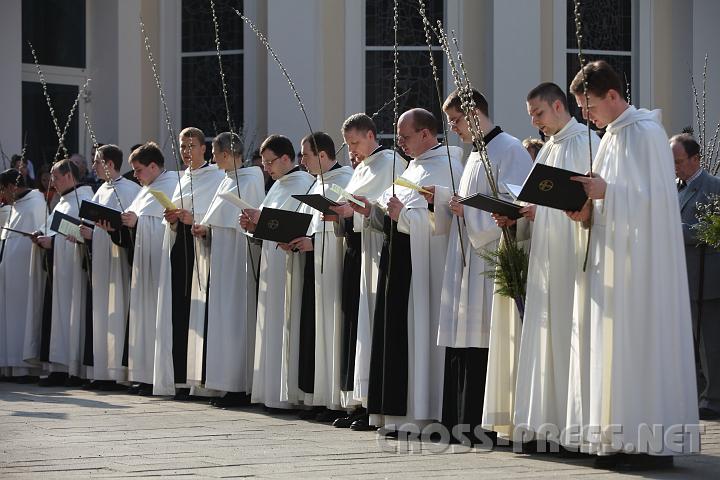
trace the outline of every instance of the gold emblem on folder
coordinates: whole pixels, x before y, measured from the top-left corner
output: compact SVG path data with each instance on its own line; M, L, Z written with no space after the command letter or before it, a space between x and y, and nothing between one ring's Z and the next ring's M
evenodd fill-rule
M280 226L280 222L277 220L273 219L273 220L268 221L266 225L269 230L275 230Z
M551 180L547 179L540 182L539 182L538 186L539 190L543 191L544 192L550 191L554 186L554 184Z

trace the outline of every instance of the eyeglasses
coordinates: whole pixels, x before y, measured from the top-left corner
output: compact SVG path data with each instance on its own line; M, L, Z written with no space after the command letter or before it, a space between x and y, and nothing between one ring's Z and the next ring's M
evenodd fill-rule
M452 126L456 126L465 118L462 116L458 116L460 117L453 118L447 117L447 121L449 126L454 127Z
M264 158L261 162L262 165L267 167L271 165L274 161L278 160L281 157L276 157L272 159L267 161Z

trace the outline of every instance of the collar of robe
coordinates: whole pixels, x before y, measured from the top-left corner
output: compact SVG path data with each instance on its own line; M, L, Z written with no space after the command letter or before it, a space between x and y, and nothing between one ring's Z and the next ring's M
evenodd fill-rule
M631 124L641 121L651 121L660 124L662 115L660 110L656 110L638 109L631 105L629 105L625 111L612 122L607 125L606 130L607 133L614 134L623 128Z
M571 137L585 133L586 129L586 126L581 124L572 116L571 119L557 132L549 137L548 141L557 142L561 142Z
M492 130L485 135L484 136L484 141L486 145L488 144L501 133L503 132L503 131L500 126L496 125ZM477 146L473 145L472 151L476 152L478 151Z
M60 196L63 197L68 194L78 189L83 186L85 185L81 183L76 184L76 185L65 191L60 193Z

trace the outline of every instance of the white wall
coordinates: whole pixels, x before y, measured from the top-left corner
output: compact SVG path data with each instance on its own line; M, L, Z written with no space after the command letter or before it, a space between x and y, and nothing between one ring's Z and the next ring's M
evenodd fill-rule
M511 2L499 0L493 2L492 75L492 95L488 100L490 104L490 113L495 124L502 126L503 130L521 139L536 134L530 123L526 108L525 99L528 92L541 82L541 17L539 0L515 0Z
M695 0L693 4L693 29L692 50L693 72L698 93L701 95L703 66L705 54L709 55L707 77L708 81L707 86L708 99L706 107L707 135L708 141L712 135L710 130L715 128L720 120L720 36L718 32L720 28L720 3L716 0Z
M22 146L22 100L21 83L22 79L21 46L22 39L21 30L21 0L4 0L2 6L2 15L0 15L0 59L0 95L0 126L0 140L4 151L8 157L15 153L20 153ZM0 169L10 168L4 165L0 160Z

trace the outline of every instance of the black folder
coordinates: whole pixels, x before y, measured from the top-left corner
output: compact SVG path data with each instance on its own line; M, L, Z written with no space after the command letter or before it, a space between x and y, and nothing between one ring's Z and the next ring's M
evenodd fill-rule
M579 211L588 199L582 183L569 179L574 176L587 176L583 174L546 165L536 162L524 183L521 191L517 198L520 201L566 211Z
M121 211L89 201L83 200L80 207L79 216L82 218L96 222L100 220L107 221L113 229L118 230L122 228Z
M53 214L53 219L49 229L61 235L64 235L59 232L60 225L63 219L64 220L73 224L78 225L84 225L93 228L93 226L79 219L60 212L55 211ZM80 238L76 239L81 243L83 243L85 239Z
M522 206L500 199L479 193L458 200L462 204L488 212L504 216L514 220L523 216L519 211L522 207Z
M340 204L320 194L308 194L304 195L292 195L292 197L308 205L314 209L319 211L326 215L335 215L337 214L328 207L333 206L339 206Z
M280 243L287 243L299 237L306 236L313 215L296 212L266 207L262 209L253 237L273 241Z

